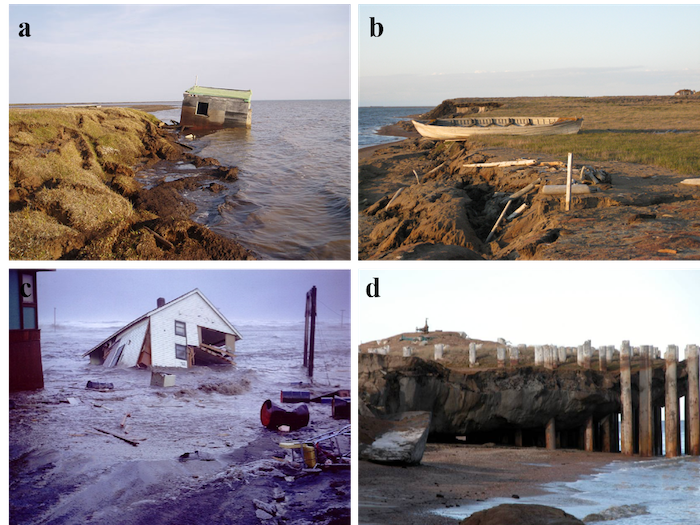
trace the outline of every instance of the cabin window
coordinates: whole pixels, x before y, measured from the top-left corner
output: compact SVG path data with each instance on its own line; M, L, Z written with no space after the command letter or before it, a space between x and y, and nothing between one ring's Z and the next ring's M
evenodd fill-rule
M176 357L177 359L186 360L187 358L187 347L184 345L176 344L175 347Z
M196 115L208 116L208 109L209 103L203 102L197 102Z
M176 320L175 323L175 335L177 336L181 336L186 337L186 323L181 321Z

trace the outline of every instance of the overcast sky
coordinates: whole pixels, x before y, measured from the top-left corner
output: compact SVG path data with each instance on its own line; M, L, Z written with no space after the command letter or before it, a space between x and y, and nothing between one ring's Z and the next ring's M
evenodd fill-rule
M547 344L578 346L590 338L593 346L614 345L619 350L622 340L629 340L633 346L653 345L665 350L668 344L677 344L683 357L686 344L700 344L700 269L669 270L642 263L551 262L541 263L520 262L515 264L501 263L477 263L443 264L428 270L360 271L357 327L361 343L413 331L428 319L430 330L463 331L473 338L496 341L500 336L513 344ZM379 278L380 298L368 298L364 291L375 276Z
M10 103L161 101L180 100L184 91L193 85L197 75L198 85L253 90L253 100L350 99L350 7L345 5L10 5ZM30 37L19 38L19 23L30 23Z
M652 95L671 95L679 89L700 90L700 5L360 5L358 17L359 45L359 105L436 105L444 99L461 97ZM370 37L370 16L383 25L381 37Z
M156 308L157 298L162 297L169 301L197 288L215 305L234 326L247 322L304 322L306 295L313 285L317 287L317 317L319 321L339 324L342 315L347 326L350 314L350 272L343 270L159 270L86 270L61 270L38 273L39 323L45 325L52 325L55 307L58 322L129 322Z

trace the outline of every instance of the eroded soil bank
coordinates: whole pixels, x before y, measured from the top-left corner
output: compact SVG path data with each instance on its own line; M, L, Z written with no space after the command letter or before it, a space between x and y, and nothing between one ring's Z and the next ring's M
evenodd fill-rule
M162 126L156 118L137 110L122 108L57 108L37 110L14 109L10 111L9 145L9 251L11 259L225 259L254 259L255 255L235 241L221 236L189 219L195 207L181 196L182 189L197 187L217 191L216 180L236 180L237 168L221 167L215 159L197 157L177 142L176 134ZM135 177L139 170L159 163L170 164L178 177L169 177L150 189L144 189ZM195 167L189 171L175 168L189 163Z
M413 138L359 152L359 259L366 259L580 260L641 259L700 259L700 187L680 184L689 177L664 168L613 161L587 163L574 158L573 179L591 193L573 194L570 212L565 211L564 195L544 195L542 187L565 184L567 174L566 159L505 148L485 147L475 142L446 142L423 139L414 134ZM529 166L494 167L467 167L466 164L512 161L517 159L529 159L537 161ZM601 181L595 182L589 177L579 181L583 167L599 173ZM487 238L510 199L510 204L502 222L488 243ZM511 198L532 183L533 188L522 196ZM523 210L509 221L508 216L523 206Z

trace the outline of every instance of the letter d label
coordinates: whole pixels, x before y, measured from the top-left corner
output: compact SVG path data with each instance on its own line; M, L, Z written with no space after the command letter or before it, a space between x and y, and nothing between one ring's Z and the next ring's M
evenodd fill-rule
M373 281L368 284L366 288L366 292L368 297L372 298L372 297L376 298L380 297L379 294L379 279L375 277Z

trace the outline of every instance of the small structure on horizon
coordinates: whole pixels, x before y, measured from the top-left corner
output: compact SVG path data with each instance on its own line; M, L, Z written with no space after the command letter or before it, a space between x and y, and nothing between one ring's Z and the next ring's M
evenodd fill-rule
M83 357L90 355L90 364L98 364L110 367L120 366L131 367L176 367L185 368L198 365L229 364L233 362L236 341L242 338L238 331L197 288L167 303L162 297L158 299L156 308L133 321L85 353Z
M180 124L183 129L212 130L227 128L250 128L252 119L250 100L252 96L252 90L242 90L204 87L196 85L185 91L183 97Z
M426 318L424 327L420 328L417 327L416 330L417 332L421 332L426 334L429 333L428 318Z
M675 94L675 96L691 96L695 94L695 92L694 90L686 89L680 89L682 90L678 90Z

